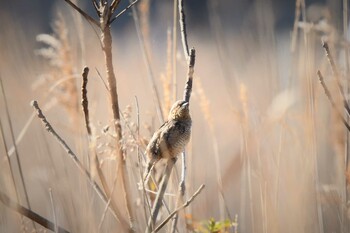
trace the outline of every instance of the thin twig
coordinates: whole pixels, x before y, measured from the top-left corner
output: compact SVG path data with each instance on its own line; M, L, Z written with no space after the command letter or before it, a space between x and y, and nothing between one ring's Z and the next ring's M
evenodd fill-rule
M323 48L325 49L326 53L326 55L329 61L338 86L340 92L343 99L343 103L348 117L350 117L350 108L345 97L344 91L342 85L340 81L340 74L337 67L332 55L331 55L328 43L324 41L323 42Z
M52 190L53 189L49 188L49 192L50 200L52 211L53 216L54 230L55 233L59 233L58 232L57 217L55 209L54 201L53 197Z
M85 124L87 131L88 135L91 136L91 130L89 116L88 100L87 95L87 88L88 78L89 68L87 67L85 67L82 74L83 79L81 91L82 97L82 106L85 120Z
M52 231L56 230L55 229L55 224L49 220L41 216L27 208L24 207L16 202L12 200L4 193L0 191L0 202L1 202L6 206L12 210L20 214L21 215L26 217L46 228ZM68 231L62 227L58 226L58 233L69 233L69 231Z
M320 71L318 69L317 74L319 78L320 83L322 86L324 90L327 97L335 111L342 121L348 130L349 132L350 130L350 126L344 118L343 116L340 112L336 106L336 105L333 98L324 81L324 79Z
M109 89L106 83L102 77L100 73L97 68L95 68L98 75L105 87L108 92L109 90Z
M73 8L81 14L85 19L99 27L100 27L100 24L93 18L80 8L74 4L74 3L69 0L63 0L67 3Z
M185 18L184 5L183 0L179 0L178 8L179 10L179 14L180 18L179 19L180 23L181 35L183 48L184 50L184 54L187 62L190 63L189 52L189 48L187 38L186 25Z
M16 150L15 151L15 146L18 146L20 142L21 142L25 135L27 133L30 126L35 117L35 113L32 113L31 115L19 133L16 139L15 144L17 145L14 145L9 149L7 151L9 157L11 157L14 153ZM44 105L43 110L46 111L50 110L51 108L55 106L58 102L56 98L53 98L52 100Z
M115 20L123 14L138 2L140 0L136 0L132 2L128 5L128 6L119 13L111 20L109 24L112 24L114 20Z
M73 151L70 148L67 144L56 132L43 114L37 102L38 101L32 101L31 105L33 106L37 113L38 118L41 120L46 130L56 139L71 158L80 171L85 175L88 180L90 184L99 196L104 202L105 203L107 203L107 198L96 182L92 180L90 173L85 169L80 161ZM121 213L117 210L119 209L115 210L110 209L112 214L120 223L124 224L123 219Z
M193 201L195 197L199 195L201 191L205 188L205 185L203 183L196 192L181 206L175 209L162 223L158 226L157 227L153 232L155 233L159 231L171 218L181 210L184 208L185 208Z

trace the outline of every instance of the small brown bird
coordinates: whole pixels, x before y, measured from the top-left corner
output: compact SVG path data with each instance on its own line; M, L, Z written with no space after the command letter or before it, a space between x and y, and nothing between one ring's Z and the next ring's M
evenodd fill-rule
M163 158L168 159L174 158L182 152L190 139L192 120L189 111L189 102L182 100L178 100L180 101L175 102L171 109L169 113L168 118L160 128L155 132L150 141L146 149L146 153L149 159L149 161L146 173L144 177L146 181L154 164Z

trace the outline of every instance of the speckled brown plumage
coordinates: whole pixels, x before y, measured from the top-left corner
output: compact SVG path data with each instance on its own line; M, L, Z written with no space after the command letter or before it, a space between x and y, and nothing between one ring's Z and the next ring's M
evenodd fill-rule
M150 141L146 149L146 152L149 159L148 167L146 173L146 178L151 169L152 165L158 161L163 158L165 159L174 158L182 152L189 141L191 132L191 123L192 125L191 117L189 111L189 103L182 100L178 100L172 107L169 113L168 120L155 132Z

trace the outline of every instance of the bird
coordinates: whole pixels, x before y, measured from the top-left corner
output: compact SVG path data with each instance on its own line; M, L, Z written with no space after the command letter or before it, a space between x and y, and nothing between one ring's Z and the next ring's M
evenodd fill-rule
M148 159L148 163L146 172L144 176L144 180L147 184L148 177L153 167L159 160L164 159L173 159L177 157L181 152L183 152L190 139L192 122L190 113L189 108L189 102L184 100L177 100L171 108L167 119L153 135L148 144L146 148L146 152Z

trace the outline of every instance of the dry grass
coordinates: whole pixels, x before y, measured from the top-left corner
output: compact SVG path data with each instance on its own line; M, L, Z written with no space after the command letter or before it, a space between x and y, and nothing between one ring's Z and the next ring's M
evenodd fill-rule
M178 214L177 228L179 232L209 232L221 227L222 232L349 232L348 183L349 140L345 122L349 120L345 111L349 90L348 77L349 68L347 28L347 10L342 11L335 2L324 8L315 7L303 0L295 0L294 25L280 30L275 30L278 8L274 5L256 1L244 16L244 24L231 30L230 22L224 20L229 7L243 7L227 1L208 3L209 14L206 19L210 26L210 32L197 30L190 10L185 8L189 46L195 45L197 54L191 109L193 124L192 140L186 151L187 166L184 201L189 200L203 183L206 188L182 211L177 198L182 166L178 159L166 190L156 225L167 222L160 232L170 231L172 222L169 216ZM102 49L110 41L101 42L96 24L77 20L78 15L67 5L58 4L52 17L53 29L23 28L23 22L7 14L1 14L0 30L9 32L0 36L0 73L7 99L0 92L0 200L5 194L22 206L11 205L25 213L31 210L50 221L54 229L61 227L71 232L128 232L130 217L135 232L145 232L156 195L149 192L157 191L166 163L159 163L155 169L154 185L145 190L139 185L145 165L144 149L149 139L165 117L175 96L180 96L187 80L188 65L181 45L180 27L173 31L173 19L182 19L178 15L174 17L172 8L182 1L157 2L141 1L131 16L124 14L114 21L111 31L113 60L106 69L110 54ZM0 232L29 232L33 230L32 222L0 203ZM45 130L29 105L34 98L43 106L43 113L57 133L69 147L73 160ZM86 64L90 69L86 85L89 115L82 111L79 89L83 80L81 73ZM115 72L119 107L110 115L116 97L110 95L110 68ZM311 14L324 16L328 21L311 22ZM41 31L37 38L26 37L26 31ZM96 187L101 187L102 199L96 194ZM327 55L322 45L322 40L327 42ZM37 232L43 232L44 228L36 224ZM25 191L20 175L21 171L26 185ZM125 26L119 26L119 20L125 20ZM140 20L135 25L133 21L137 15ZM9 116L5 110L5 101L8 106ZM318 76L322 77L322 86L318 80ZM26 191L30 207L26 202ZM341 2L347 7L347 0ZM12 145L17 138L17 146Z

